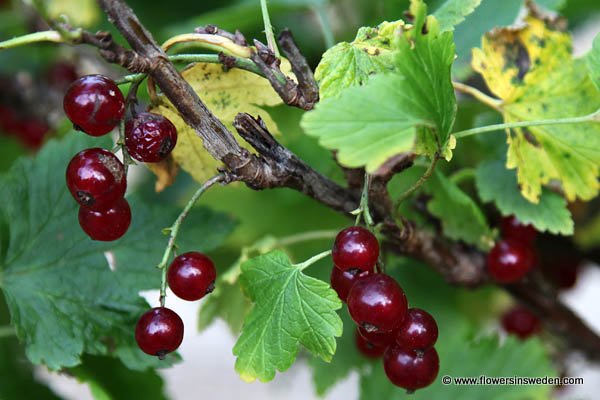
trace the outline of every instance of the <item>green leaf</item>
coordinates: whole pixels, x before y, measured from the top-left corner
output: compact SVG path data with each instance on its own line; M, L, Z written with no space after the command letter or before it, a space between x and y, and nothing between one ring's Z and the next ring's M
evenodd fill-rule
M0 399L7 400L40 399L49 400L60 399L53 391L35 379L33 367L27 360L16 340L8 338L2 338L0 341L0 367Z
M524 223L533 225L539 231L545 231L555 234L572 235L575 227L565 199L559 195L547 189L543 190L538 204L531 203L521 195L515 171L506 169L501 161L491 161L478 165L476 172L476 184L481 200L485 202L493 202L504 216L515 215L518 220Z
M598 90L600 90L600 34L597 34L593 42L592 48L586 56L586 60L589 73L592 81Z
M20 159L8 173L0 178L0 194L3 200L0 206L0 218L5 226L0 264L0 285L11 313L11 323L15 328L19 339L25 342L27 356L35 364L45 363L51 369L74 366L80 363L82 353L105 354L114 349L115 354L130 368L143 368L160 363L154 358L146 356L138 349L131 333L140 314L147 309L146 302L138 295L140 291L159 287L161 274L156 269L167 239L160 231L171 224L181 210L171 207L150 207L136 197L128 197L133 213L132 223L125 237L115 242L96 242L89 239L81 230L77 222L78 207L67 191L64 181L64 169L72 155L85 147L98 146L111 147L110 140L88 138L79 133L69 135L63 141L50 141L36 158ZM215 248L231 230L233 223L228 217L200 209L192 211L190 219L198 218L193 228L182 228L181 248Z
M473 50L473 68L483 75L487 85L496 96L503 100L503 117L506 122L563 118L586 115L600 109L600 93L590 79L584 60L574 60L571 53L572 44L569 34L563 31L562 21L542 16L531 8L520 26L493 30L483 38L482 48ZM600 168L600 123L590 122L577 124L533 126L526 129L513 129L508 134L507 168L517 169L518 181L523 195L532 202L538 202L543 186L554 180L560 181L566 197L570 202L577 198L588 200L596 196L600 187L598 179Z
M440 24L440 29L443 31L451 30L465 20L465 17L474 12L477 7L479 6L482 0L446 0L436 11L433 15L437 18Z
M444 234L452 239L461 240L467 243L475 245L482 249L489 249L493 243L493 235L491 230L482 211L469 195L466 194L457 186L436 169L425 185L426 191L434 197L427 203L428 211L435 216L440 218Z
M384 22L375 28L367 27L360 28L354 41L350 43L346 42L339 43L325 52L315 72L315 78L319 84L320 96L321 100L337 96L346 88L366 84L374 75L391 71L395 69L393 59L395 50L392 46L394 32L404 25L403 20L393 22Z
M160 376L154 371L134 371L127 368L120 362L114 358L86 356L83 360L82 365L69 369L69 373L75 377L81 382L87 384L95 400L112 400L141 398L149 400L165 400L163 382Z
M316 391L319 396L322 396L338 382L345 378L354 370L368 364L370 361L360 354L356 347L355 343L356 325L349 315L346 309L340 311L343 324L343 332L337 343L337 350L330 363L326 362L319 358L313 356L309 358L309 365L312 370L312 376Z
M330 361L336 349L336 337L342 334L342 322L335 310L341 308L341 302L334 291L324 282L306 275L297 267L292 265L286 254L278 250L249 260L242 264L240 280L245 292L254 303L254 307L246 319L242 332L233 350L237 357L235 368L244 380L252 380L271 381L275 376L276 370L283 372L289 368L295 360L301 344L311 352L326 361Z
M363 86L353 86L342 91L338 97L326 99L319 103L314 110L305 114L302 120L302 126L309 135L317 137L321 145L329 149L336 150L339 162L348 167L365 167L372 172L390 157L398 153L412 149L418 127L425 127L434 130L438 149L443 153L448 146L450 133L456 112L456 102L450 78L450 69L454 56L454 49L451 32L441 32L434 17L427 18L427 33L422 34L426 11L423 3L415 2L412 11L415 16L415 26L397 39L396 45L398 50L394 56L397 72L373 77Z
M415 400L446 399L477 400L483 399L496 400L516 400L520 399L541 400L550 398L553 388L548 385L528 385L524 386L514 385L478 386L443 385L441 381L442 376L459 377L477 377L484 375L491 377L524 376L522 377L559 376L553 367L541 341L536 338L523 341L510 336L501 344L497 336L485 337L479 340L473 340L465 333L461 334L441 330L440 335L446 333L451 335L451 339L443 346L436 345L440 359L440 371L437 378L431 386L418 390L410 398ZM377 363L370 371L362 374L360 382L360 399L369 400L376 398L396 398L403 390L391 384L385 374L382 363Z

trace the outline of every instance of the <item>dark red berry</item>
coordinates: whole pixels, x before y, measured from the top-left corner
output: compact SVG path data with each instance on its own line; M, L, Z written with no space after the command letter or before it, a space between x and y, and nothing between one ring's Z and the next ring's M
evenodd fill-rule
M396 337L397 344L408 349L417 350L425 350L433 346L437 340L438 336L438 329L436 321L430 314L423 310L418 308L410 308L404 320L397 330Z
M368 358L377 358L381 357L384 353L387 347L377 345L370 342L361 335L357 330L355 333L355 343L357 348L361 354Z
M156 307L143 314L137 322L135 333L135 339L140 349L144 352L150 355L157 356L162 360L167 354L176 350L180 345L183 339L184 331L184 327L183 322L177 313L165 307Z
M113 241L122 237L128 230L131 220L131 211L128 203L124 198L120 198L112 207L98 211L81 206L79 212L79 223L84 232L93 240L104 241Z
M433 347L428 349L423 352L407 349L400 346L392 346L387 349L384 355L384 368L387 376L392 383L407 390L412 391L429 386L435 379L439 371L439 358L437 352Z
M332 251L332 257L335 265L342 270L346 270L358 268L364 271L372 270L377 262L379 255L379 245L376 237L368 230L362 227L354 226L342 230L337 236L334 243Z
M407 312L407 301L404 292L395 280L388 275L380 274L373 274L357 281L353 286L347 298L349 312L355 322L367 332L388 332L394 330L403 320Z
M515 306L506 312L502 317L502 326L507 333L515 335L522 339L527 338L541 330L541 322L537 316L536 316L527 309L521 306Z
M109 132L115 128L124 115L125 109L125 102L122 94L114 81L107 77L100 75L87 75L78 79L71 84L63 100L63 105L65 113L77 128L92 136L101 136Z
M489 253L487 259L488 269L490 274L495 281L501 283L512 283L516 282L526 275L533 266L535 262L535 255L531 248L512 239L506 239L496 243L496 244Z
M145 112L143 112L127 122L125 129L125 141L128 153L134 158L139 161L152 163L162 161L172 151L176 144L177 140L177 131L175 126L168 119L161 115Z
M380 346L386 348L395 342L396 331L384 332L367 332L364 328L358 327L357 331L367 342L371 343L376 346Z
M77 71L74 65L67 62L61 61L55 63L51 65L47 71L46 76L48 83L52 86L59 89L68 87L71 83L77 79L78 77Z
M503 217L501 223L501 228L502 234L505 239L513 239L517 241L521 242L525 244L531 244L535 240L537 233L536 229L532 225L528 224L522 224L516 217L511 215L507 217Z
M82 151L73 157L67 168L66 175L67 185L72 195L80 205L95 209L104 209L112 206L118 199L122 198L126 190L126 179L124 166L114 154L101 148L90 148Z
M44 123L40 121L32 119L19 121L19 122L14 131L18 136L18 137L23 143L27 147L34 150L39 149L43 143L45 137L49 130L49 127Z
M17 113L15 109L4 105L0 105L0 131L7 133L15 133L18 128L19 122L19 118Z
M176 295L185 300L192 301L200 299L214 290L214 285L216 277L216 271L213 263L211 259L203 254L198 252L187 252L176 257L171 264L168 271L168 280L169 286Z
M352 287L356 281L371 274L371 271L363 271L359 269L352 269L343 271L338 268L334 266L331 273L330 280L332 288L336 291L340 299L345 302Z

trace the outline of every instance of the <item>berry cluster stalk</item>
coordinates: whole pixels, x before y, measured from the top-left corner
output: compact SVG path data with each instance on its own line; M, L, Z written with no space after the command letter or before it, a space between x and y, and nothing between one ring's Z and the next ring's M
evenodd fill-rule
M180 227L192 208L204 192L215 184L221 182L226 182L227 176L221 173L209 179L197 190L188 202L180 214L171 226L163 231L169 232L169 239L161 261L157 267L162 270L161 286L160 291L160 303L163 308L165 303L167 280L166 281L167 268L167 264L176 245L175 243L179 232Z

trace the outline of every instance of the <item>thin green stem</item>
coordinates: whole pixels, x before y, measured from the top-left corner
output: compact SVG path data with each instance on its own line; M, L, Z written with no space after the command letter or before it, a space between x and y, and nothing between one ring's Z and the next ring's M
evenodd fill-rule
M330 255L331 254L331 250L327 250L312 257L305 261L301 263L295 264L293 266L298 268L301 270L303 270L320 260Z
M7 326L0 326L0 338L10 337L15 335L16 333L13 327L9 325L5 325Z
M550 119L527 121L523 121L497 124L474 128L469 129L457 132L452 134L458 139L481 133L496 131L507 129L529 127L533 126L554 125L560 125L581 123L590 122L600 122L600 110L584 116L555 119Z
M174 63L193 63L197 62L210 63L222 63L222 61L217 54L181 54L177 55L171 55L167 57ZM233 67L242 69L256 74L265 77L260 70L252 60L233 56L228 56L234 59ZM147 75L143 73L134 74L126 75L115 82L119 85L135 82L143 78Z
M332 239L335 238L338 232L331 230L318 230L314 231L303 232L293 235L288 236L277 239L277 244L280 246L287 246L307 241L316 240Z
M272 50L277 57L281 56L280 55L275 38L273 28L271 23L267 5L267 0L260 0L265 32L268 47Z
M327 11L324 6L314 6L313 9L322 32L324 41L326 48L332 48L335 44L335 39L328 16Z
M466 180L473 179L475 176L476 171L475 168L464 168L459 170L452 174L449 178L453 183L458 185L459 184Z
M433 158L430 164L425 172L417 181L414 185L407 190L400 196L396 202L395 207L397 211L400 205L400 204L414 193L418 189L423 185L432 174L435 169L435 167L439 158L439 154L436 153Z
M500 112L502 104L503 104L502 100L496 99L489 96L477 89L471 86L458 82L452 82L454 89L460 92L470 95L482 103Z
M66 41L59 31L53 30L46 31L36 32L20 36L7 40L0 42L0 50L3 50L29 44L44 42L65 43Z
M370 178L369 174L365 171L360 201L358 210L355 222L355 226L359 224L361 216L368 227L373 226L374 224L369 208L369 192Z
M166 229L170 234L169 239L158 268L162 270L162 275L160 293L160 304L164 307L166 295L166 288L167 284L166 279L166 275L167 265L176 245L176 241L181 225L189 213L192 208L204 192L216 183L225 181L226 177L224 174L218 174L208 180L195 192L172 225L172 226Z

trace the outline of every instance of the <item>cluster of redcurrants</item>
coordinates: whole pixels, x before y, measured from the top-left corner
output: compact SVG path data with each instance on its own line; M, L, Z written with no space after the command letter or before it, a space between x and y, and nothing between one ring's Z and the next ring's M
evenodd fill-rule
M131 222L131 211L128 203L124 197L127 185L126 171L122 162L111 152L102 148L91 148L82 151L73 157L67 168L66 175L67 185L72 195L80 205L79 222L82 229L92 240L109 241L117 240L125 234ZM92 136L102 136L112 131L125 116L125 101L121 92L113 80L101 75L87 75L78 79L71 84L64 98L63 106L66 114L76 128ZM162 161L174 148L177 140L177 132L175 126L163 116L145 112L134 115L125 125L125 146L129 155L139 161L150 163Z
M384 369L391 382L400 387L413 391L430 385L435 379L439 370L439 360L437 352L433 346L437 340L438 328L434 319L429 313L417 308L409 308L404 292L397 282L391 276L374 271L379 257L379 245L376 237L369 230L355 226L344 229L337 235L332 251L334 265L331 275L331 285L342 301L347 303L349 313L358 326L356 333L356 344L361 353L370 358L378 358L383 356Z
M184 323L177 313L168 308L162 306L153 308L142 315L137 323L135 331L135 339L140 349L146 353L163 359L165 355L176 350L182 342L184 333ZM167 279L169 286L175 295L182 299L189 301L197 301L213 291L215 286L216 272L213 262L210 258L199 252L189 252L177 256L170 265L167 274Z

